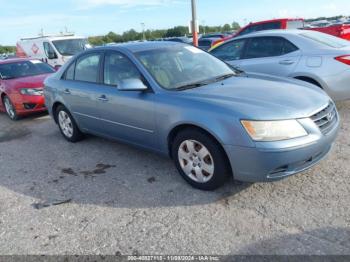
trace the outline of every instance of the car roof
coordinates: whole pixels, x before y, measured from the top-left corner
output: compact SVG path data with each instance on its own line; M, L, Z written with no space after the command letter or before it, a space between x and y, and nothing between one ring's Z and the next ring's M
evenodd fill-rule
M297 29L293 29L285 30L277 29L275 30L266 30L254 32L247 34L246 35L233 38L234 40L248 38L260 36L273 36L294 35L298 35L307 32L314 32L316 31L304 30Z
M291 21L304 21L304 19L302 18L279 18L277 19L273 19L260 21L254 22L249 23L247 26L263 24L268 23L276 22Z
M14 63L26 61L37 60L37 59L20 58L9 58L11 59L0 60L0 64L5 64Z
M119 48L125 49L133 53L138 52L153 50L163 48L179 46L187 46L186 44L178 42L166 41L149 41L144 42L140 42L124 43L108 46L95 48L98 49L108 50L121 49Z

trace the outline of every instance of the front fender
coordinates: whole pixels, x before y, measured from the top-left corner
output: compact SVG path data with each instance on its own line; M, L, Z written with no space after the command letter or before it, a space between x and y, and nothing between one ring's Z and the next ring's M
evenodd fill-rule
M195 101L191 101L191 104L186 106L181 106L182 103L173 98L171 102L157 104L156 108L157 116L156 122L159 133L159 147L162 152L168 152L168 137L175 128L187 125L194 126L204 130L210 134L222 145L232 145L250 147L255 147L255 145L241 124L239 119L237 119L234 115L222 109L211 110L207 106Z

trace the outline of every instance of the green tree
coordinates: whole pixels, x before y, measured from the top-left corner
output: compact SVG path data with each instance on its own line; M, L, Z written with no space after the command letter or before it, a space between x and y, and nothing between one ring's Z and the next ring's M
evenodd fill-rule
M227 32L231 31L231 25L227 24L226 24L222 27L222 31Z
M1 46L0 44L0 54L5 53L14 53L16 51L16 47L14 46Z
M234 21L232 24L232 30L237 30L241 29L241 27L238 22Z

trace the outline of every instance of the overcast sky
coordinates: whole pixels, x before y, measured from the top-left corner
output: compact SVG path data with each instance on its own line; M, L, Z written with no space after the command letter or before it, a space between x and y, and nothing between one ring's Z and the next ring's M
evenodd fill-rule
M65 27L79 35L87 36L105 34L111 31L120 33L131 28L140 31L142 21L150 29L158 29L171 27L177 25L188 25L191 18L190 0L55 0L0 0L0 45L14 45L17 40L22 37L35 36L43 29L45 33L56 33L63 31ZM280 17L299 17L308 18L321 16L350 15L350 0L344 0L215 0L197 0L199 21L208 25L220 25L237 21L241 24L247 22Z

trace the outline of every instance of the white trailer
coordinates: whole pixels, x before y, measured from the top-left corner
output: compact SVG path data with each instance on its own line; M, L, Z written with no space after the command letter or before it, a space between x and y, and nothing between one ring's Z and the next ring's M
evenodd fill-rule
M74 55L81 52L86 49L91 47L88 43L86 38L82 37L75 36L74 34L61 34L59 35L46 35L30 38L24 38L17 42L17 49L16 53L17 57L38 59L49 64L57 69L65 63Z

